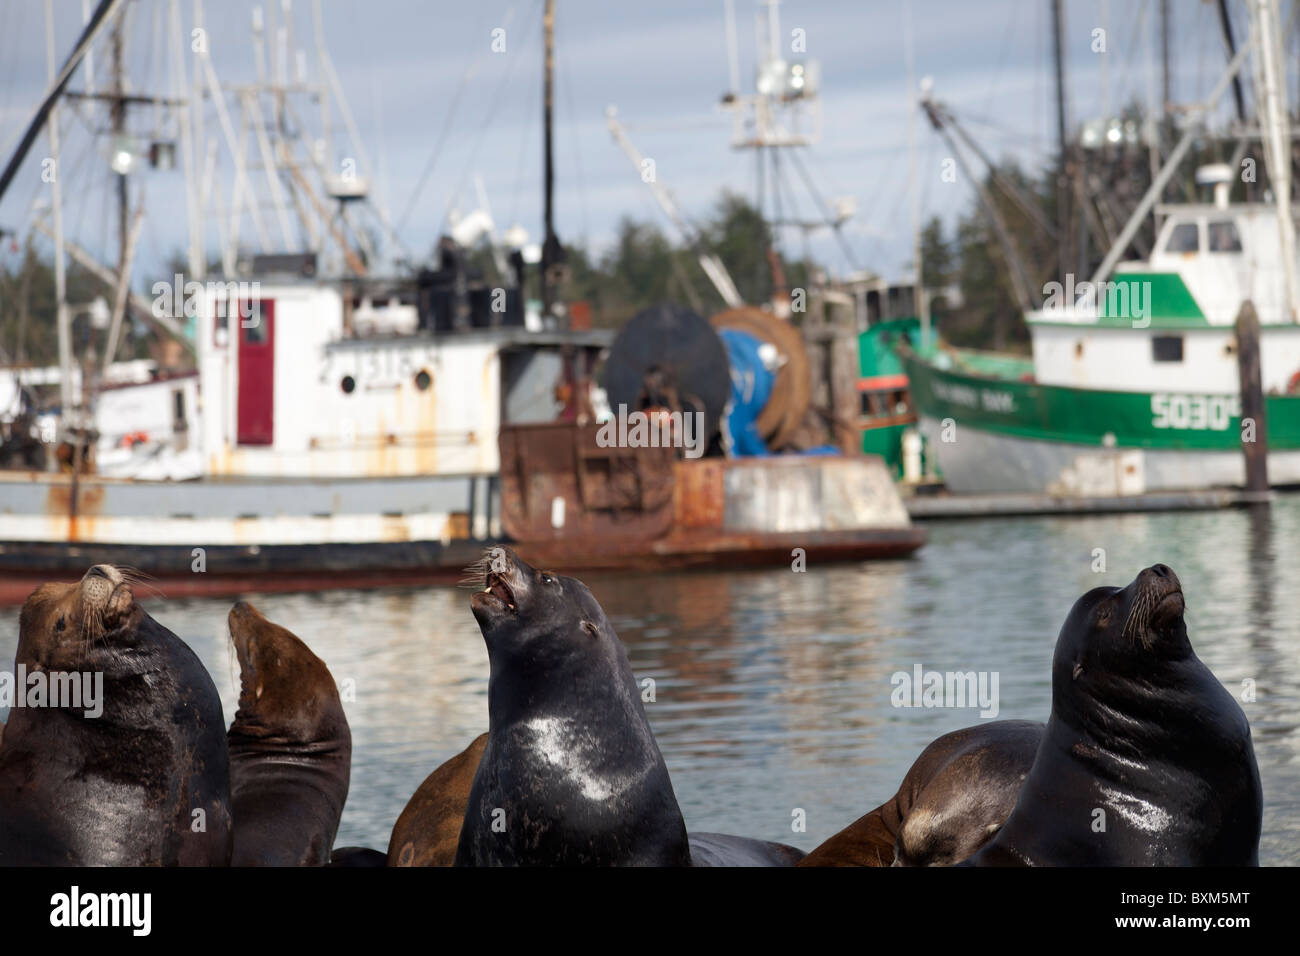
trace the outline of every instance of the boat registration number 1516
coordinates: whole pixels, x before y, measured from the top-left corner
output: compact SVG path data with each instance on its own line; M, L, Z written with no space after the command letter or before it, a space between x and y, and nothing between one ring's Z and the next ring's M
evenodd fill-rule
M1240 396L1153 393L1151 397L1152 426L1158 429L1227 431L1233 417L1240 415Z

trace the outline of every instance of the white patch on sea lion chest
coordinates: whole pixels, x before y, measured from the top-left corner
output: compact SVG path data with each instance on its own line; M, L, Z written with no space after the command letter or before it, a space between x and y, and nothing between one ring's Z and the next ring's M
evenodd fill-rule
M608 800L616 793L611 781L596 774L584 760L581 748L574 746L575 721L569 718L545 717L530 719L524 726L532 736L531 748L549 764L560 772L571 782L576 785L587 799L598 801Z
M1109 806L1122 818L1136 829L1151 833L1165 832L1169 827L1171 820L1169 812L1156 804L1132 794L1104 787L1102 792Z

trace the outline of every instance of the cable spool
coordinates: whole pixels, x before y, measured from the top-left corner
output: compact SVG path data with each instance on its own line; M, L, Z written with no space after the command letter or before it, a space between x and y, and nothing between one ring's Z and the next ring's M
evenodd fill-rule
M709 321L714 329L732 329L748 333L774 346L785 361L777 371L771 395L756 423L759 432L773 450L779 450L793 438L808 409L811 399L811 369L801 333L793 324L754 306L745 306L716 314Z
M710 440L718 431L731 386L727 352L717 333L708 321L686 307L673 304L660 304L640 311L626 323L610 348L604 370L604 386L611 409L617 414L623 404L629 413L655 404L688 413L700 411L705 415L704 437Z

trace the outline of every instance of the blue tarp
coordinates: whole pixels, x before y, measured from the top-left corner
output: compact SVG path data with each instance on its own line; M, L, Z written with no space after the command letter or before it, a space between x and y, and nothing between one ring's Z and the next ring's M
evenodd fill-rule
M767 455L769 451L756 426L757 419L770 397L775 377L764 365L759 355L760 339L746 332L723 328L719 333L728 354L731 379L731 398L724 425L731 443L732 454L736 456Z
M728 353L731 379L731 394L729 407L723 425L730 440L733 457L772 455L755 424L771 394L775 380L775 374L766 368L759 355L760 339L750 333L731 329L723 329L718 332ZM840 455L840 449L833 445L823 445L801 451L805 455Z

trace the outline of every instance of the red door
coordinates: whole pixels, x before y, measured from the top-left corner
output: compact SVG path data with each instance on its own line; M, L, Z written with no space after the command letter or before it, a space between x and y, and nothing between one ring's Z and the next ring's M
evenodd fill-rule
M274 300L250 300L241 303L240 315L236 317L239 339L238 366L237 443L243 445L270 445L273 441L274 375Z

